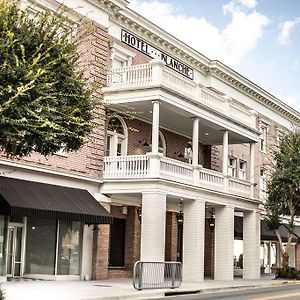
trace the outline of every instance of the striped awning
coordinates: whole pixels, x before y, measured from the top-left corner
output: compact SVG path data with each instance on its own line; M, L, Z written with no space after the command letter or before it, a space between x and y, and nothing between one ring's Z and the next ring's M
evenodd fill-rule
M42 218L47 218L81 222L88 224L108 224L112 223L112 218L108 212L103 207L87 190L36 182L5 177L0 177L0 214L15 216L22 216Z

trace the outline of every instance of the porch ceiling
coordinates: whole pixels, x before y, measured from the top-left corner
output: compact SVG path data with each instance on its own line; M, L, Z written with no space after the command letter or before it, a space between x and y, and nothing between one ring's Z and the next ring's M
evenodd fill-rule
M160 101L160 127L165 129L170 130L187 137L192 138L193 119L196 116L166 102ZM223 131L225 128L203 118L199 117L200 122L199 131L199 140L204 145L220 145L223 141ZM111 107L119 111L125 112L129 110L132 110L138 119L141 119L152 124L152 101L134 101L123 105L113 104ZM235 132L230 131L229 136L229 144L239 144L252 141L248 138Z

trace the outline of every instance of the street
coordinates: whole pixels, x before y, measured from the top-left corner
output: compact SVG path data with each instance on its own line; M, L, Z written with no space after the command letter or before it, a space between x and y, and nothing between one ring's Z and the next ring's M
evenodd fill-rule
M200 294L179 295L173 296L168 296L159 299L178 300L191 300L195 299L208 300L224 300L222 299L232 300L236 299L243 300L263 300L282 299L280 300L289 299L294 299L292 300L300 299L300 284L292 284L294 285L277 286L265 288L257 288L237 290L233 291L219 292Z

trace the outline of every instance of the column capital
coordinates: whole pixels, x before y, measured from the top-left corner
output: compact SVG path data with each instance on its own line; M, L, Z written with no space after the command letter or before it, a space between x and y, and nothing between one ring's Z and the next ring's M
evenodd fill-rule
M156 103L160 104L161 102L161 100L156 99L158 100L153 100L151 101L153 104Z

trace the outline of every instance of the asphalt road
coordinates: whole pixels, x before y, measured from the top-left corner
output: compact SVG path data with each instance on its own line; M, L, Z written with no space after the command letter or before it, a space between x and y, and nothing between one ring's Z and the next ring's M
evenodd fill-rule
M159 298L157 299L170 300L195 300L197 299L202 300L206 299L207 300L236 300L234 299L243 300L272 300L278 299L282 300L286 299L293 300L300 300L300 284L291 284L291 285L268 287L269 288L256 288L236 290L228 292L217 292L213 293L181 295L171 296L167 296L163 298Z

